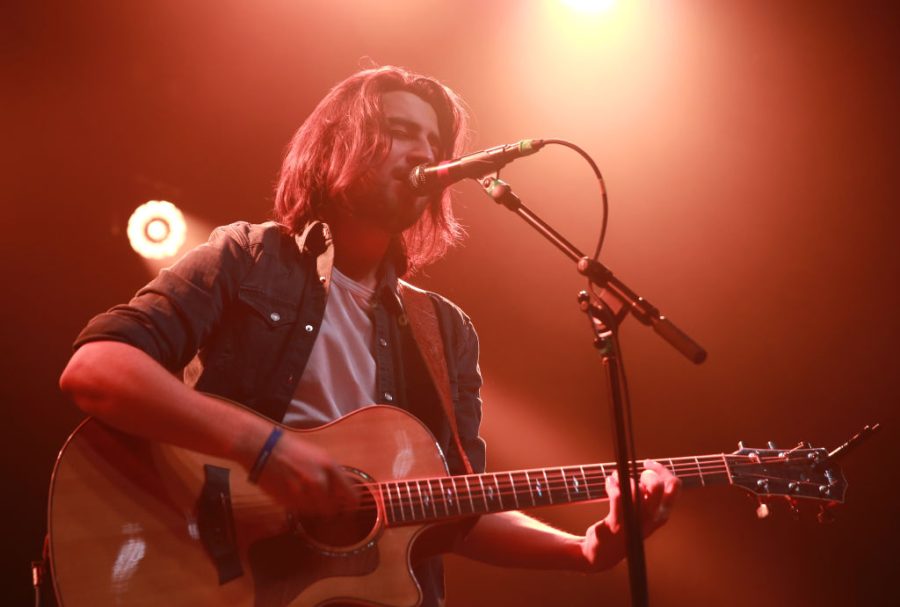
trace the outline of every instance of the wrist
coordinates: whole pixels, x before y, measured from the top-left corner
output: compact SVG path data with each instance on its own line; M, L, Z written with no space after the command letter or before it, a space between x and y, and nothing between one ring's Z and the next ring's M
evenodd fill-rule
M260 477L273 450L284 432L283 428L275 424L265 442L257 455L255 460L248 474L248 481L254 484L258 483Z
M248 412L238 409L237 416L231 416L225 417L228 421L225 426L228 430L228 438L226 442L225 457L238 463L248 472L252 469L262 449L271 433L273 426L272 422L263 418L253 415Z
M604 571L612 568L625 557L625 552L622 534L613 531L608 521L604 519L589 528L581 543L582 553L585 566L585 571L590 572Z

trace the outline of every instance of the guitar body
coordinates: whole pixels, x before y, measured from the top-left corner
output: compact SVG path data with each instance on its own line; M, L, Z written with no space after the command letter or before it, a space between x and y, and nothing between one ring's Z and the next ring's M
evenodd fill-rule
M78 428L62 448L51 481L49 511L50 557L56 592L62 607L224 606L245 607L299 607L342 604L369 604L403 607L419 605L422 593L412 575L410 557L412 543L428 525L387 526L384 506L379 495L366 493L373 506L366 517L318 526L311 521L298 521L246 479L246 471L237 464L184 449L137 439L89 418ZM435 440L421 422L400 409L372 405L315 430L284 429L326 449L360 483L407 478L447 476L447 467Z

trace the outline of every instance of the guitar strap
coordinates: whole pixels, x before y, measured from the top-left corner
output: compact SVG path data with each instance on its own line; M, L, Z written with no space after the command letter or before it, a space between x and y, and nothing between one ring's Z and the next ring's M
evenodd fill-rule
M405 312L414 340L418 347L442 405L449 423L454 443L467 474L475 474L461 442L451 392L444 343L433 302L426 292L405 283L400 283L398 288Z

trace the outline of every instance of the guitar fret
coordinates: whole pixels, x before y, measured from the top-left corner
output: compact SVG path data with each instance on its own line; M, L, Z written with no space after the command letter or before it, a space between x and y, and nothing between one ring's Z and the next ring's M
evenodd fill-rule
M509 477L511 490L513 495L515 504L517 509L520 508L517 491L514 479L511 471L508 474Z
M403 507L402 496L399 485L399 483L395 483L397 493L397 497L399 504L400 508L401 518L404 522L406 519L405 512Z
M458 514L462 515L462 510L460 501L458 498L458 490L457 490L454 477L450 477L451 489L448 489L448 498L451 504L454 500L454 496L456 496L456 503L458 511Z
M697 469L701 486L706 486L706 483L702 471L698 457L694 456L696 457L693 458L697 467Z
M411 516L413 520L415 517L415 511L413 505L413 497L410 488L410 481L405 482L408 497L409 499L409 504Z
M679 476L676 471L674 462L672 458L668 458L669 465L668 469L670 473L677 477Z
M468 476L464 476L464 478L472 512L475 513L475 507L472 492L468 478Z
M587 480L586 474L584 470L584 466L578 466L581 472L582 478L585 488L585 490L589 500L593 498L590 493L590 486Z
M724 454L723 454L719 457L721 457L726 472L728 477L729 484L733 484L733 481L729 465L728 464L726 458Z
M549 498L550 504L554 503L552 492L552 488L548 479L546 469L543 469L542 471L545 482L545 487L547 494Z
M482 495L485 507L485 512L490 512L490 508L488 504L486 493L482 479L481 475L480 474L478 478L481 489Z
M606 480L612 475L607 472L605 463L599 466L600 470L600 475L599 484L601 495L608 497L606 494ZM615 464L609 464L615 469Z
M490 480L486 487L486 495L489 505L490 511L497 511L496 497L494 486L490 484ZM488 474L482 475L486 477L489 475Z
M446 515L450 516L449 509L447 502L444 498L444 487L442 481L439 477L437 480L439 485L441 498L444 503L443 503Z
M504 510L502 498L502 492L500 487L498 481L496 474L493 475L494 483L497 490L497 496L499 504L500 510Z
M550 497L550 504L556 504L569 503L565 477L560 468L545 468L544 475L547 482L547 491Z
M572 502L572 500L568 485L568 480L565 471L565 469L561 467L559 469L562 477L563 483L563 487L565 488L566 496L568 502Z
M606 472L602 464L594 466L589 466L585 473L587 477L586 485L587 485L589 496L593 493L595 499L597 495L601 498L605 496L605 480L607 476ZM591 492L591 488L593 488L594 492Z
M426 513L423 495L421 490L420 481L416 480L416 484L417 490L419 497L419 502L422 513L423 520L428 518Z
M500 507L504 510L511 510L517 508L517 506L513 506L513 501L515 494L514 489L507 473L503 472L504 473L497 473L493 475L494 481L497 488L498 494L501 497L500 502Z
M434 494L432 484L432 479L428 479L427 481L428 490L430 498L431 506L434 514L434 518L438 518L437 504L434 498Z
M393 504L390 493L390 489L388 487L387 495L385 495L385 484L379 484L379 488L381 495L382 503L385 503L390 510L388 514L389 514L390 523L397 519L396 518Z
M535 500L531 484L530 478L527 471L525 471L526 483L528 485L529 491L533 505L537 505L537 502Z

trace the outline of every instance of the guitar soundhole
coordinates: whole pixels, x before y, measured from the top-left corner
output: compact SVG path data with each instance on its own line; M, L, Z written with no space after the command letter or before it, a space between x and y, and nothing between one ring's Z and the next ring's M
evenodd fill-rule
M356 479L352 479L360 492L359 508L352 510L344 511L333 517L328 518L306 517L300 519L298 527L299 532L314 543L325 549L345 550L356 547L368 539L378 523L378 515L377 504L372 494L364 484Z

